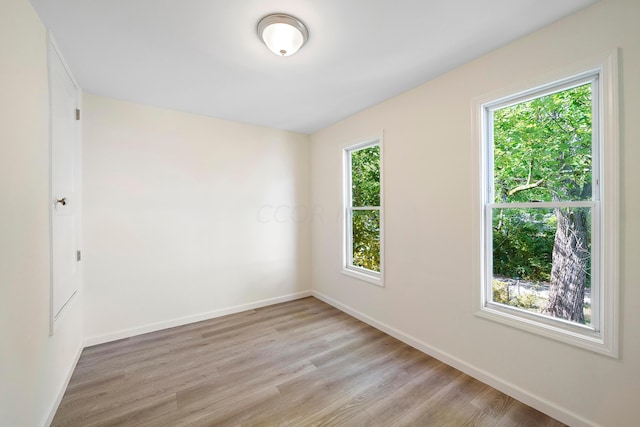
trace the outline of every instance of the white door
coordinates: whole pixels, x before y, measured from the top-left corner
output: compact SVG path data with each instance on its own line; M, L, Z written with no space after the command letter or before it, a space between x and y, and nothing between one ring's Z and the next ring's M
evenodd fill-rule
M51 41L49 46L51 119L51 151L52 261L51 311L52 323L51 333L53 333L55 320L59 318L79 290L79 215L80 211L79 198L79 129L77 112L78 88L70 75L54 44Z

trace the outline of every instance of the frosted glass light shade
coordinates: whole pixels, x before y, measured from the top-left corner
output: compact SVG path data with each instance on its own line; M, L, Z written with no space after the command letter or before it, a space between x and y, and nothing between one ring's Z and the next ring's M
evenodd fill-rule
M270 50L275 54L279 56L288 56L292 55L298 51L308 39L308 31L305 25L298 19L288 15L280 14L274 14L263 17L258 24L258 34Z

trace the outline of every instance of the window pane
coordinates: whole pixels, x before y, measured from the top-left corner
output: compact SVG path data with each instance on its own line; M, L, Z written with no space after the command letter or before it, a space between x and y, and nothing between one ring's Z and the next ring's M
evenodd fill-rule
M357 211L352 211L352 218L353 266L365 268L373 271L380 272L380 212L377 210L359 210Z
M529 311L584 324L591 324L591 208L525 209L508 209L494 208L492 214L493 238L493 302L516 307Z
M590 200L592 196L591 188L592 178L592 90L591 83L545 96L494 111L493 115L494 133L494 174L495 202L566 201Z
M352 187L352 206L356 207L373 206L380 206L380 145L365 148L351 153Z

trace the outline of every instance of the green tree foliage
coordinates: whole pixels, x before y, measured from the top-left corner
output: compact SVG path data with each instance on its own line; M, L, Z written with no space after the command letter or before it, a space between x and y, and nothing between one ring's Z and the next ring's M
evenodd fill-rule
M378 272L380 271L380 230L379 211L354 211L353 220L353 265L361 267Z
M377 145L352 152L351 157L352 181L352 206L357 207L363 207L368 206L375 207L380 206L380 147Z
M527 280L539 282L541 281L548 282L550 278L552 259L552 253L555 235L557 220L551 209L499 209L493 219L493 267L496 274L508 277L516 277Z
M380 207L380 148L378 145L351 152L352 188L352 207ZM380 272L380 210L355 210L352 217L353 247L353 265Z
M578 201L591 199L592 159L592 117L591 84L584 85L523 102L494 111L494 183L496 203ZM588 285L590 254L589 212L583 208L543 209L494 209L493 216L494 239L494 274L499 275L524 277L535 281L551 281L549 305L546 310L548 314L574 321L584 322L583 309L584 288Z
M500 109L494 112L494 176L496 202L564 201L589 200L591 196L591 172L592 168L591 143L591 84L578 87Z

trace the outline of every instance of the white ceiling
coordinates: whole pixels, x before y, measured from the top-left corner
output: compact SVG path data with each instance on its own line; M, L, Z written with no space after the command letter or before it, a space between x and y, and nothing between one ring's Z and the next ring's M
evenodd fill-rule
M312 133L352 114L418 85L442 73L589 5L596 0L101 0L32 0L45 25L50 28L79 83L85 91L145 104L282 129ZM256 25L260 18L275 11L291 14L306 22L310 33L309 41L297 54L284 58L273 55L256 35Z

